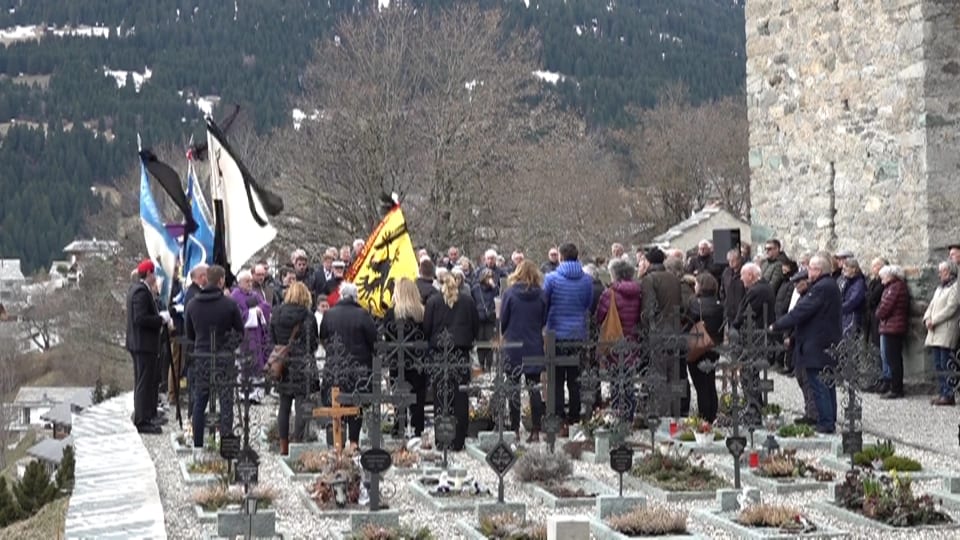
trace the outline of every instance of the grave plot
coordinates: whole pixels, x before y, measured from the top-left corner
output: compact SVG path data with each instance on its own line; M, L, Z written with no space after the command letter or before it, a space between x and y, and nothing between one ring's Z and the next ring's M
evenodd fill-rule
M338 536L342 540L388 540L392 539L413 540L433 540L437 538L428 527L408 527L404 526L390 527L368 524L355 531L344 531Z
M439 512L459 512L473 509L478 503L494 501L494 497L490 489L474 478L467 470L448 469L428 472L410 481L407 485L410 492L419 500L425 503L433 510Z
M893 472L909 475L913 480L931 480L943 477L944 473L938 471L928 470L918 461L898 453L896 448L892 441L886 440L864 445L862 449L853 453L852 461L841 457L842 449L838 444L834 448L834 455L823 456L820 460L824 466L840 471L849 471L851 467L881 474L889 474Z
M213 485L201 487L194 490L191 495L191 500L198 520L203 523L216 523L218 519L218 512L229 510L237 513L245 498L242 488L221 483ZM273 505L274 501L278 499L279 495L278 491L272 487L266 486L256 486L251 489L251 496L258 499L258 515L274 510Z
M192 442L188 437L187 433L181 432L171 431L170 436L171 445L176 455L181 456L185 456L191 454L193 450Z
M848 538L848 533L818 524L800 508L791 506L763 503L758 492L754 489L741 492L734 490L723 490L718 493L719 509L701 509L693 511L695 518L726 531L738 538L758 539L839 538Z
M561 508L593 506L598 495L610 493L610 488L597 480L584 476L573 476L573 467L571 459L561 452L552 454L539 450L534 450L523 455L517 462L514 469L515 476L527 492L549 508Z
M484 431L479 433L476 441L467 441L465 445L465 450L467 454L478 461L485 462L487 454L497 445L500 439L500 432L492 431ZM527 446L517 441L515 432L503 431L503 441L510 446L518 456L523 454L528 449Z
M525 539L547 538L546 524L537 522L526 522L525 517L512 513L504 513L485 516L475 525L464 519L458 520L457 525L458 530L466 539L473 540L502 539L508 538Z
M228 475L229 463L225 460L214 454L204 452L195 459L188 457L179 461L179 469L184 483L191 486L206 485L219 483Z
M851 524L889 531L895 531L908 529L912 532L925 530L952 531L960 528L954 518L940 507L939 502L930 494L915 494L911 478L897 474L879 476L870 471L849 471L842 483L833 485L831 501L815 501L814 507L826 514Z
M742 470L742 480L745 484L758 487L765 491L780 495L808 491L814 491L828 488L831 482L835 481L835 474L829 471L818 468L812 464L812 460L796 457L796 450L782 450L770 453L759 458L757 466ZM734 473L733 467L726 463L720 463L716 466L731 477Z
M693 458L689 452L675 447L670 453L652 452L637 459L627 478L627 485L644 492L658 499L671 502L710 499L714 498L717 489L727 487L728 483L703 465L702 460Z
M291 455L280 459L281 470L285 476L296 481L313 481L317 475L334 468L338 457L336 452L332 450L311 450L300 452L294 458L292 454ZM352 458L352 454L345 452L344 457Z
M593 537L598 540L621 540L631 538L659 538L668 540L691 539L698 539L703 537L688 532L687 526L688 520L688 512L656 506L648 506L646 499L639 497L626 497L604 496L597 500L596 512L590 519L590 528Z
M345 518L364 510L361 500L362 484L362 470L352 457L345 454L328 461L324 461L324 467L317 472L316 480L312 484L299 488L299 493L307 508L316 515L324 518L339 519Z

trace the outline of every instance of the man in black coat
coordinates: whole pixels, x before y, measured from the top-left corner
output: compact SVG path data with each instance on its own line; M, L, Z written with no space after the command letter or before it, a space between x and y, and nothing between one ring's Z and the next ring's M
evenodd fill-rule
M419 264L419 275L415 282L421 297L421 301L425 306L428 300L432 295L440 293L434 285L434 281L436 276L436 271L434 263L428 258L423 258Z
M327 351L327 368L338 372L324 373L324 386L322 393L326 405L331 405L330 392L333 386L338 386L342 393L367 390L365 383L351 384L352 381L366 381L367 377L361 376L371 370L375 344L377 339L377 328L370 314L358 304L358 290L355 284L344 282L339 289L340 299L324 315L319 328L319 337ZM349 443L354 447L358 446L362 421L361 416L347 417ZM343 346L346 358L337 359L335 349L328 346L334 338L339 339ZM330 379L339 380L336 384L330 384ZM350 374L343 373L347 370L352 370Z
M211 355L216 353L215 368L219 372L229 372L235 363L232 353L243 337L244 329L240 308L232 298L224 295L226 270L218 265L212 265L206 271L207 286L191 300L185 311L185 327L188 340L194 343L194 356L189 378L192 397L192 423L195 448L201 448L204 442L205 412L210 395L210 373ZM220 433L233 433L233 393L227 390L219 392Z
M816 430L821 433L834 433L836 425L836 389L825 384L820 378L822 369L836 365L836 361L827 351L842 339L841 315L842 298L838 284L830 277L831 262L818 254L811 259L808 269L809 288L793 309L770 326L771 331L782 331L793 329L794 353L794 364L799 369L805 369L816 405L818 416Z
M721 278L721 301L724 307L724 312L725 318L728 324L732 323L735 319L745 292L740 274L743 261L740 251L737 247L728 251L726 256L727 260L727 267L723 270Z
M137 267L137 281L129 288L126 300L127 319L126 340L126 347L133 359L135 381L133 422L140 433L159 434L163 431L156 420L158 389L155 383L159 378L160 330L169 319L161 315L154 299L153 288L156 282L155 267L152 261L144 260Z
M753 328L758 329L766 328L775 318L775 295L771 285L762 277L762 272L759 266L753 263L747 263L741 270L741 281L746 292L739 306L731 326L740 330L745 324L748 316L752 317L754 322Z

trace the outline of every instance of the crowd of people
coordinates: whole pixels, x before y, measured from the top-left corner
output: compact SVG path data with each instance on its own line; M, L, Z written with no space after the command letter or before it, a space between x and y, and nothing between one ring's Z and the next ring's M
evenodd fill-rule
M777 239L769 239L754 258L747 244L726 253L721 265L708 239L687 253L677 249L640 249L631 257L620 243L611 245L610 257L583 261L575 245L568 243L550 249L543 264L532 263L519 249L507 259L490 248L476 262L452 246L440 257L419 250L419 276L393 284L393 305L379 322L359 305L357 286L344 281L344 271L363 250L363 241L324 251L315 269L303 249L294 250L288 264L273 273L264 260L239 273L232 291L225 288L226 271L222 267L201 265L190 270L191 283L183 296L183 312L159 310L153 262L140 263L127 298L127 347L133 356L136 382L134 423L142 433L158 433L165 419L157 414L157 386L160 382L165 332L182 339L170 339L168 401L174 400L180 372L188 376L194 445L201 448L210 386L191 372L205 363L184 361L192 355L215 355L214 362L230 362L231 334L239 334L262 371L274 347L286 345L289 358L320 356L331 339L339 339L353 364L370 370L378 340L406 340L404 332L415 333L437 351L441 335L450 335L458 366L475 362L477 369L492 369L492 349L475 345L498 336L522 345L503 351L512 379L529 394L532 425L527 441L538 441L545 409L541 391L542 367L526 360L544 355L544 332L554 331L558 356L580 355L582 364L556 367L555 407L565 431L582 418L580 371L594 360L583 353L582 343L610 324L614 313L624 339L640 343L644 327L656 320L661 330L689 332L697 325L716 345L735 338L747 328L764 329L768 340L784 344L783 352L768 357L775 370L795 377L805 399L805 414L796 420L827 434L836 430L836 391L823 382L822 370L837 363L828 350L846 336L879 346L880 381L871 389L886 399L903 398L903 349L909 321L910 300L903 269L879 258L872 261L867 276L851 251L809 253L791 260ZM960 293L956 284L960 246L953 246L949 259L939 265L940 282L924 315L926 339L936 370L944 372L960 337ZM690 382L696 390L698 415L711 422L717 418L719 402L714 364L720 355L714 347L694 357L679 353L667 378L679 377L687 387L686 397L664 412L679 417L690 413ZM452 450L462 450L467 432L469 401L461 386L470 382L471 370L459 371L451 385L442 385L412 362L402 374L417 400L409 408L410 427L418 437L425 429L424 407L429 386L452 386L448 399L457 422ZM329 406L331 383L321 378L299 389L280 392L278 418L281 451L304 437L307 421L300 406L317 390ZM232 394L221 391L219 427L229 432L232 425ZM942 374L934 405L954 405L953 389ZM510 400L509 427L520 435L520 400ZM361 418L348 419L348 442L359 443ZM291 411L296 406L291 434Z

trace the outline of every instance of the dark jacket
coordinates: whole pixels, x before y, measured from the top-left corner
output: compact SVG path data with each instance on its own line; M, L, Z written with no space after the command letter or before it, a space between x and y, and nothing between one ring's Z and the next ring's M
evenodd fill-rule
M434 295L440 293L433 284L433 280L420 277L418 277L415 282L421 297L421 302L426 306L428 300Z
M559 266L559 262L555 263L548 260L541 265L540 269L541 273L545 275L551 272L556 271Z
M497 296L495 287L488 286L483 282L479 282L472 287L471 294L477 309L479 320L481 324L492 324L496 322L495 299Z
M723 272L721 280L721 293L720 298L723 304L725 317L728 322L734 321L736 317L741 303L746 293L740 274L740 269L735 270L731 267L727 267Z
M874 313L879 321L879 334L884 335L902 335L907 333L909 316L909 293L906 283L901 279L893 278L884 288L880 303Z
M789 280L791 276L784 276L784 281L780 288L776 292L774 313L776 318L783 317L789 310L790 303L795 289L795 284Z
M879 320L876 316L875 312L881 301L884 289L884 287L879 277L874 277L867 282L865 327L870 340L875 345L879 345Z
M784 331L793 330L792 335L795 367L821 369L828 366L836 365L836 360L826 352L841 339L841 294L836 281L825 274L810 285L809 289L799 300L793 310L777 320L773 325L774 331Z
M170 315L175 327L174 331L176 335L181 336L184 334L183 321L183 311L179 308L170 307ZM177 298L183 291L182 281L176 276L171 286L170 294L171 298Z
M385 313L382 322L382 335L385 342L402 342L409 345L418 342L424 342L426 338L422 321L418 322L409 318L397 319L394 307L390 307ZM409 348L389 353L389 364L396 367L399 355L403 354L404 365L407 371L413 368L414 361L423 357L426 351L426 347L424 343L421 348Z
M144 282L138 281L129 288L126 300L127 319L126 338L126 349L133 353L145 353L154 354L159 352L160 332L163 325L163 320L159 313L153 294Z
M858 273L854 278L848 278L845 286L842 292L842 330L844 336L855 335L863 330L863 321L865 309L866 297L866 283L863 275Z
M678 330L680 322L678 318L682 300L680 279L674 274L665 270L663 264L653 264L641 280L642 298L642 318L645 325L649 325L663 317L667 327L663 330Z
M519 348L508 348L504 349L510 366L515 369L523 363L523 358L542 356L544 352L543 337L542 331L547 319L547 307L543 297L543 291L539 286L527 287L521 284L515 284L504 292L501 308L501 324L504 337L507 342L519 342L524 345ZM535 366L525 366L522 371L529 375L539 374L543 368Z
M714 295L709 296L697 296L691 299L688 306L684 323L684 331L689 332L696 323L702 319L706 328L707 332L715 344L722 344L724 336L724 320L723 307Z
M196 283L191 283L184 294L183 304L184 308L184 317L185 315L185 310L189 305L190 301L194 298L201 292L202 288Z
M783 263L789 259L782 251L778 256L772 259L764 259L761 269L762 276L770 285L775 295L786 280L782 272Z
M593 297L593 284L591 276L585 274L579 261L562 261L556 271L547 275L544 282L544 297L548 308L547 329L556 331L557 340L583 340L587 338L589 311Z
M766 328L775 320L775 298L771 285L762 278L747 290L732 324L734 328L741 329L746 322L747 313L751 310L755 330L761 330Z
M311 267L307 266L304 272L296 274L296 280L302 282L310 291L315 302L317 295L324 294L325 280L323 269L315 270Z
M591 305L589 310L591 314L596 314L596 311L599 304L600 298L606 287L600 278L592 278L592 284L593 288ZM596 318L594 315L592 322L596 322Z
M469 296L461 294L452 308L448 306L444 300L443 295L439 293L431 295L425 307L424 322L424 330L432 347L436 347L441 333L445 330L450 332L455 347L464 348L472 347L479 330L479 319L474 300Z
M351 363L363 365L369 369L372 365L374 350L377 338L376 324L370 314L352 299L341 299L325 313L319 328L319 337L326 347L336 335L344 346L345 353L349 355ZM331 350L327 348L327 356L331 356Z
M301 305L283 303L273 311L270 323L270 332L272 343L276 345L287 345L294 328L300 323L300 329L296 338L290 345L289 357L302 356L313 356L319 345L319 331L317 325L316 318L313 313Z
M597 325L602 325L609 312L611 300L611 293L615 294L616 307L624 334L628 339L637 340L642 307L642 294L640 285L634 281L629 281L616 281L602 293L596 312Z
M244 333L244 326L240 308L231 297L224 295L223 291L215 286L208 286L192 299L185 312L185 326L188 339L194 343L195 352L211 352L211 335L216 339L216 348L218 352L229 350L237 346Z
M689 258L688 262L684 270L685 274L699 275L700 273L707 272L713 275L719 281L723 272L723 266L715 264L713 260L714 255L711 252L710 256L702 257L697 254Z

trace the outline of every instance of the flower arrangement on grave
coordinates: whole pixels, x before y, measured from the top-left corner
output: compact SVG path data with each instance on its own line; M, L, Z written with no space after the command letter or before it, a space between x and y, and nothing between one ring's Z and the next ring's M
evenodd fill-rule
M193 474L204 474L225 475L228 470L228 462L213 454L204 454L203 456L190 462L187 466L187 471Z
M391 454L393 466L399 468L411 468L415 466L419 463L419 455L415 452L408 450L406 446L401 446L395 450Z
M433 540L435 537L430 530L426 527L415 529L403 526L396 528L389 528L368 524L358 531L351 534L348 538L350 540Z
M917 461L907 457L897 455L892 441L888 440L879 442L877 444L864 446L863 450L854 454L854 463L859 466L873 470L882 471L914 472L922 470L922 465Z
M311 451L303 452L292 465L292 469L297 473L326 473L338 470L349 469L354 460L354 450L349 447L345 447L340 458L334 451Z
M615 414L608 409L596 409L590 417L585 421L581 421L582 432L589 438L593 438L597 430L608 430L617 422L617 418Z
M806 461L796 456L796 450L791 449L775 452L762 458L756 473L760 476L779 479L796 478L812 478L819 482L829 482L834 480L834 473L812 466Z
M778 529L782 532L796 534L813 532L817 530L816 526L797 509L783 505L761 503L747 506L737 514L735 521L745 526L757 528L773 528Z
M609 527L622 534L631 537L646 536L681 535L687 532L687 511L675 511L660 507L639 507L627 513L610 517L606 522Z
M208 512L213 512L234 504L238 505L243 503L245 496L240 486L229 486L223 483L219 483L195 490L191 497L192 502ZM276 489L270 486L258 485L252 488L251 495L259 500L258 505L262 508L269 508L278 497L278 493Z
M694 461L691 457L691 451L686 451L674 445L667 453L656 451L644 455L636 464L629 474L633 476L652 483L664 490L671 491L708 491L727 486L726 482L704 466L702 457Z
M525 523L517 516L512 514L503 514L483 518L480 522L479 527L480 533L485 537L491 539L532 540L546 540L547 536L546 528L544 524Z
M309 495L319 508L324 509L357 504L360 498L362 479L362 471L352 458L344 456L328 462L328 466L316 480L310 490Z
M768 403L763 406L761 411L764 417L769 417L774 416L774 417L782 415L782 409L780 405L775 403Z
M929 495L915 496L912 491L912 481L906 476L895 473L889 476L878 477L869 471L852 470L848 472L843 483L836 487L836 504L846 509L894 527L907 527L953 523L953 519L941 510L939 504Z
M720 432L715 430L713 425L695 414L683 420L682 428L675 436L676 439L683 442L692 442L699 439L705 442L712 440L722 440L723 436ZM698 437L698 433L703 435Z
M733 406L733 395L729 392L723 392L719 399L719 412L726 416L730 416L732 414ZM747 401L745 396L741 394L738 398L741 408L746 407Z
M789 424L779 428L777 432L777 436L784 438L806 438L813 437L817 434L812 426L804 424Z
M479 397L470 398L469 421L485 420L492 420L492 417L489 398L481 394Z

